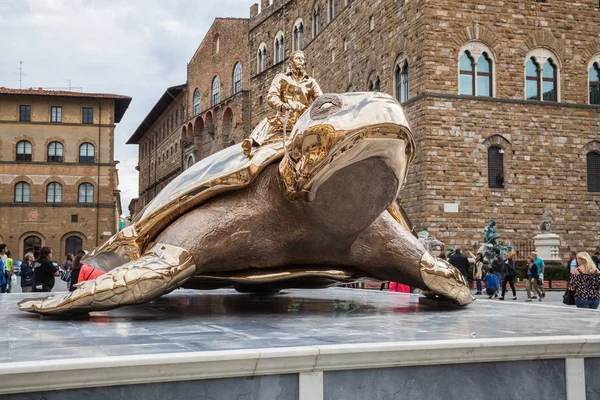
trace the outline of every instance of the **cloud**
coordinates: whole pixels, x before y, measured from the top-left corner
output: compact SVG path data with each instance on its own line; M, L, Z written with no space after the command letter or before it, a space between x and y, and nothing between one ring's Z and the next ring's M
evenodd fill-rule
M138 193L137 146L124 144L167 87L186 82L186 64L192 56L216 17L248 17L252 0L126 0L29 0L25 1L0 0L0 37L5 38L0 46L3 56L0 60L0 86L19 87L19 61L23 61L23 87L69 87L82 87L85 92L103 92L127 95L134 99L115 133L115 159L121 162L118 166L123 212L127 214L128 203Z

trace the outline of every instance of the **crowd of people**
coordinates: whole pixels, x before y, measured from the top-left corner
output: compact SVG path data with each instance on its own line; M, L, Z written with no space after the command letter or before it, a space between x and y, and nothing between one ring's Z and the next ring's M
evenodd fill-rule
M39 256L37 260L32 252L29 252L24 255L19 271L21 292L51 292L55 284L55 277L62 274L61 278L68 283L69 290L73 291L78 280L79 274L79 260L86 252L80 251L75 258L72 254L67 254L65 260L60 266L54 259L53 251L51 246L45 246L40 249ZM2 293L11 293L17 283L17 276L13 268L13 260L11 257L11 253L5 244L0 244L0 289Z
M517 294L515 285L517 281L516 252L512 250L502 255L497 251L491 265L486 266L482 254L478 254L475 259L472 276L476 284L476 290L475 295L483 295L483 285L485 282L485 294L490 298L494 297L504 301L508 285L512 292L512 300L517 300ZM568 282L568 290L573 292L576 306L580 308L588 308L597 309L600 304L600 271L598 270L600 262L600 251L591 256L586 252L570 252L568 264L570 275ZM536 299L540 301L545 298L544 279L545 264L535 251L526 257L526 261L524 281L527 295L526 302L530 302ZM469 259L458 249L451 249L440 256L445 258L463 274L464 278L468 281Z

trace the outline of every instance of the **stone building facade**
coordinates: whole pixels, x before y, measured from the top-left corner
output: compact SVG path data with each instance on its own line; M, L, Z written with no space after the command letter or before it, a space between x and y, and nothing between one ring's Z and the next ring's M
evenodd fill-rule
M182 149L185 145L183 131L185 131L186 109L187 93L186 84L168 88L141 123L127 142L127 144L138 144L138 177L139 197L133 205L134 212L138 212L152 199L172 180L182 171L183 164Z
M263 0L260 13L256 4L250 9L249 38L250 54L252 127L271 112L263 98L273 77L285 68L284 61L295 47L307 51L307 71L317 79L324 92L339 92L376 90L394 95L403 105L416 139L418 151L401 195L403 204L416 227L428 227L430 232L448 245L473 251L481 240L483 228L491 217L496 218L503 241L512 243L530 239L536 234L544 211L549 209L554 216L553 231L562 237L562 250L592 250L600 244L600 104L600 8L596 0L550 2L509 0L503 1L343 0ZM283 36L284 58L277 52Z
M6 243L15 259L21 259L26 251L39 252L40 246L49 245L53 247L55 259L62 261L67 253L100 245L117 231L121 210L118 180L117 162L114 158L114 129L128 108L131 98L117 95L26 89L10 89L2 87L0 91L0 214L0 243Z
M184 160L184 169L201 159L233 144L240 142L248 135L249 125L249 83L247 33L248 29L248 19L230 18L216 18L188 64L187 89L187 119L182 131L185 141L183 154Z

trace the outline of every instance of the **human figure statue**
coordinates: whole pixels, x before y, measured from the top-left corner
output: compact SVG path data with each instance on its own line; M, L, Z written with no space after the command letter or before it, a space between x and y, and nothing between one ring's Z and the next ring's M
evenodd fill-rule
M544 234L551 233L552 218L552 214L550 210L546 210L543 215L543 217L540 226L541 233Z
M484 231L483 242L487 244L491 244L495 246L498 245L498 239L500 238L500 234L497 233L495 229L496 222L495 219L491 218L489 223L484 229Z
M284 133L288 135L299 118L322 92L315 79L309 76L305 70L305 54L301 51L295 51L291 55L286 72L277 74L271 84L267 96L267 102L276 111L276 115L260 122L249 137L242 144L243 151L248 157L252 151L252 147L258 147L268 141L281 139Z

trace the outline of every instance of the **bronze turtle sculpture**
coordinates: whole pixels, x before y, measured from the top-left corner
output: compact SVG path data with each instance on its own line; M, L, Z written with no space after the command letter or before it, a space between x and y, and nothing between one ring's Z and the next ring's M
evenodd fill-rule
M211 289L229 287L245 292L276 291L287 288L314 288L366 278L401 282L422 289L430 296L446 299L463 306L474 300L461 273L445 261L432 256L410 232L410 224L397 199L415 151L414 141L401 106L390 96L378 93L348 93L321 95L296 123L290 136L264 143L247 158L239 144L223 150L189 168L165 187L132 224L82 259L83 266L106 272L95 279L80 283L75 291L46 298L28 299L18 303L21 310L45 314L64 314L106 310L150 301L177 288Z

